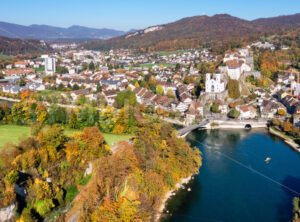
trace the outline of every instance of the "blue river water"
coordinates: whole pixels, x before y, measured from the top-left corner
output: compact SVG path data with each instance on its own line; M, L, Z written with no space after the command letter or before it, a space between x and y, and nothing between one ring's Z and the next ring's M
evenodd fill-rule
M187 140L194 146L198 147L202 153L203 159L203 164L200 169L200 173L187 186L191 188L190 192L185 189L178 192L178 194L168 201L167 208L171 216L167 221L182 222L196 221L211 222L261 222L291 221L293 216L292 207L292 200L294 196L300 196L300 154L294 151L279 139L271 135L267 131L223 130L211 130L209 131L195 131L188 135ZM272 158L268 164L264 160L268 157Z

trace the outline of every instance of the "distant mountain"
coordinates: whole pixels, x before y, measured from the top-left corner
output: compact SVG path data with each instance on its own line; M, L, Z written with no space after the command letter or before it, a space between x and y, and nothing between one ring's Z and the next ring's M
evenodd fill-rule
M243 41L250 41L258 39L259 36L264 35L269 35L274 33L292 29L300 26L300 14L270 18L259 19L252 21L242 19L225 14L219 14L212 16L200 16L188 17L172 23L155 26L125 34L121 36L105 40L100 40L92 42L86 44L85 47L89 49L107 49L124 47L122 48L143 48L151 50L168 50L172 49L196 47L204 45L214 47L219 47L225 44L233 44L238 45Z
M119 36L125 34L125 32L111 29L104 29L106 28L100 29L91 28L80 26L72 26L68 28L64 28L45 25L35 25L26 26L9 23L4 22L0 22L0 36L3 36L13 38L36 39L44 40L59 39L107 39L113 37Z
M4 37L0 36L0 54L11 55L25 54L40 53L51 52L52 50L46 43L39 41L41 40L25 39L21 39Z

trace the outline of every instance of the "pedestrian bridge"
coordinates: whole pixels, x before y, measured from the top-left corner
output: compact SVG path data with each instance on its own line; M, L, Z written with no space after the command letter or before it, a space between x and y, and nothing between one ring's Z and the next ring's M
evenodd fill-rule
M267 121L265 120L210 120L206 119L197 123L178 130L178 135L179 137L183 137L187 136L190 132L199 128L208 129L246 129L259 128L263 128L267 127Z

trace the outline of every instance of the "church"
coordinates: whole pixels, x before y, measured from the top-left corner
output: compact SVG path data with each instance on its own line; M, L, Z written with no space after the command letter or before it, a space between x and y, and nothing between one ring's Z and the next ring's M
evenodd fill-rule
M216 73L212 74L208 73L206 75L205 89L206 99L223 99L225 96L225 83L224 74Z
M206 93L220 93L224 91L225 89L225 84L223 80L221 80L222 73L221 75L220 73L214 74L213 74L212 78L210 73L207 73L206 76L206 80L205 87Z

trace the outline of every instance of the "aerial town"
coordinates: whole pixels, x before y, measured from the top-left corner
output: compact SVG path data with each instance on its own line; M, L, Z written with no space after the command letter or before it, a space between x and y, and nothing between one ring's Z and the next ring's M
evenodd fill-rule
M300 24L300 0L272 1L224 1L219 0L203 1L166 0L162 1L100 1L96 0L76 1L23 1L11 0L1 2L0 37L0 222L192 222L196 221L249 222L280 222L285 221L300 222Z
M2 73L4 78L0 80L0 85L3 97L18 98L25 89L31 92L54 91L62 92L57 95L56 102L67 105L75 105L79 95L83 95L91 104L98 105L103 104L113 107L115 103L115 99L120 92L130 90L134 92L139 103L145 106L145 112L156 113L162 116L165 120L187 126L195 123L203 119L212 118L216 120L232 118L243 120L248 119L258 120L263 119L271 119L275 117L284 117L294 115L294 124L299 124L297 116L300 112L300 104L298 97L300 92L299 73L291 68L286 70L283 74L279 76L277 81L264 87L256 87L251 84L250 79L262 79L261 72L254 68L253 49L260 48L274 50L274 46L269 43L256 42L243 48L232 51L228 50L223 57L219 55L212 55L209 49L198 50L194 49L179 51L172 53L157 53L153 52L136 54L133 50L112 50L105 52L86 50L63 50L35 59L17 61L13 64L7 64ZM196 65L203 64L215 63L220 60L219 66L214 68L213 73L204 65ZM238 95L232 95L233 86L236 82ZM41 100L52 102L54 98L43 96Z

